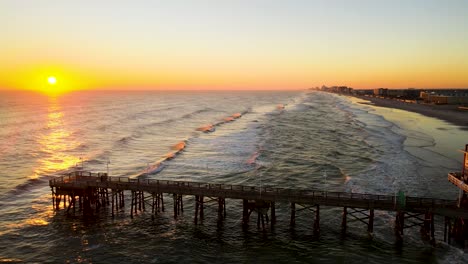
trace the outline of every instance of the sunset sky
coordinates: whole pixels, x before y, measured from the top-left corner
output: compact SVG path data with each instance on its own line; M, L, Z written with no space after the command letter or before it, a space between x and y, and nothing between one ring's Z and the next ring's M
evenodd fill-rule
M0 89L24 89L41 90L53 85L46 81L51 76L57 77L56 89L172 89L176 90L199 89L300 89L324 85L346 85L356 88L372 88L377 87L400 88L412 87L423 88L468 88L468 1L395 0L389 1L370 0L340 1L274 1L241 1L122 1L0 0Z

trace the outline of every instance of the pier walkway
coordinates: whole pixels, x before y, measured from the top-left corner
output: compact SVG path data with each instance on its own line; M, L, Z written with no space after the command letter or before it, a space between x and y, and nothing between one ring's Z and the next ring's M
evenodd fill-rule
M218 215L220 222L226 215L226 199L241 200L243 207L243 224L247 226L251 212L257 212L257 226L265 228L265 219L272 227L276 224L275 209L275 203L288 203L290 207L290 225L294 226L296 213L303 209L308 209L314 213L314 233L319 233L320 211L321 206L343 208L342 223L342 229L346 231L347 216L352 217L367 225L368 232L373 232L374 210L396 211L395 230L396 235L401 238L405 228L418 226L434 240L434 214L445 217L444 241L450 238L451 219L462 218L468 218L468 211L458 208L457 200L449 200L402 196L367 194L343 192L330 192L319 190L279 188L208 183L146 179L135 179L120 177L110 177L103 173L93 173L82 171L75 171L64 176L51 179L49 183L52 190L52 199L54 208L58 210L61 200L68 213L71 209L75 213L77 207L84 214L88 214L104 206L111 206L112 217L115 210L124 206L125 202L124 195L125 191L131 191L131 206L130 213L131 217L139 210L145 210L145 205L150 206L153 214L164 211L164 195L172 195L175 219L183 210L183 196L195 196L195 213L194 222L203 219L205 198L218 201ZM296 211L296 205L301 208ZM405 225L405 219L409 220Z

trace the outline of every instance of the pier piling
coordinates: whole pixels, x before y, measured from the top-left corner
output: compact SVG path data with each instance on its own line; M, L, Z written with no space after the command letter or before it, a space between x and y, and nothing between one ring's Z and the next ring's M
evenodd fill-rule
M146 203L151 206L151 218L164 211L164 195L172 195L174 219L182 214L184 209L183 195L193 195L195 204L194 224L198 224L204 220L204 210L206 202L217 202L217 215L218 223L222 223L226 217L226 199L242 200L242 226L247 228L252 211L257 213L257 227L265 231L268 224L272 230L277 224L277 203L290 204L290 227L294 228L296 221L296 214L304 210L309 210L314 214L305 216L314 221L311 225L314 235L320 235L320 212L323 206L343 208L343 212L341 225L343 234L347 232L348 215L366 224L368 233L374 232L374 224L375 210L396 211L395 222L395 233L401 242L405 227L421 226L421 230L434 244L435 238L435 215L445 216L444 233L444 241L450 242L455 235L458 240L464 237L465 223L459 219L468 219L468 212L459 208L457 201L414 197L403 197L402 206L395 207L395 197L390 195L378 195L349 193L327 192L312 190L299 190L276 188L264 188L261 193L255 187L155 180L137 180L125 178L107 177L104 182L101 178L91 175L83 176L84 171L50 180L52 205L55 211L59 212L62 205L66 212L76 214L77 207L85 217L92 217L103 208L109 205L112 217L125 206L125 192L130 192L130 217L134 217L139 212L143 213L146 209ZM205 202L205 196L211 198Z
M347 226L347 217L348 211L347 213L347 209L346 205L343 209L342 217L341 230L341 231L343 235L346 234Z
M293 227L295 226L295 222L296 218L295 220L296 212L296 207L294 202L292 202L291 205L291 211L290 222L290 226Z

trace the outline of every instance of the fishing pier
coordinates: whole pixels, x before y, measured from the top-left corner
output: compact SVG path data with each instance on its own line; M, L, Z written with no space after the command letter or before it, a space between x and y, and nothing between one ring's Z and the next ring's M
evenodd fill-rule
M368 232L372 233L374 225L374 211L379 210L395 212L395 233L398 239L402 239L404 229L417 226L421 228L422 232L434 242L434 215L445 216L444 241L450 241L452 236L467 238L451 223L456 223L457 219L468 219L468 210L459 207L459 200L449 200L402 196L366 194L342 192L331 192L316 190L263 187L163 180L116 177L110 177L105 173L94 173L82 171L75 171L63 176L52 179L48 182L52 191L52 202L55 210L59 210L62 203L66 212L75 214L77 210L85 216L91 216L102 208L107 207L113 218L116 211L124 208L126 201L125 196L130 194L130 218L140 211L151 210L152 217L161 212L166 211L164 199L172 199L174 219L178 217L184 210L184 197L193 196L195 204L194 223L197 224L203 220L205 204L209 202L217 202L218 221L222 222L226 215L226 198L229 202L242 204L242 226L248 226L251 214L256 211L257 217L257 226L265 229L265 221L272 228L278 224L276 220L276 207L278 203L289 204L290 216L289 226L294 227L296 220L296 214L306 209L312 213L310 216L314 234L320 234L320 211L322 207L335 207L342 208L342 220L341 225L342 231L346 232L348 219L354 219L363 223L367 228Z

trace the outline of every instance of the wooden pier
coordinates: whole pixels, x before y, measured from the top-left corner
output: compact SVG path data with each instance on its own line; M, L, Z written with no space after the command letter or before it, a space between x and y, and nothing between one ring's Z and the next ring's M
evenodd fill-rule
M276 224L276 204L281 203L289 204L290 212L290 227L295 226L296 214L303 210L312 211L312 217L314 234L320 234L320 213L321 207L335 207L342 208L342 231L346 232L348 218L355 219L366 225L368 232L372 233L374 226L374 211L379 210L395 212L395 233L398 239L402 238L404 229L416 226L434 242L434 215L445 216L444 241L449 241L454 227L451 222L456 219L468 219L468 210L459 208L457 200L449 200L426 198L339 192L329 192L318 190L294 189L218 184L147 179L135 179L119 177L109 177L104 173L93 173L82 171L75 171L64 176L51 179L49 183L52 190L52 200L54 209L59 210L61 202L68 213L75 214L78 209L84 216L91 216L102 207L109 207L112 216L125 205L125 195L130 194L130 216L133 217L137 212L146 210L146 206L151 207L152 216L165 211L164 199L172 196L174 217L176 218L184 211L184 196L191 196L195 198L194 224L204 219L205 203L216 202L218 209L218 221L222 221L226 216L226 199L238 200L242 207L242 224L247 227L252 212L257 212L257 226L265 229L265 220L273 229Z
M457 187L460 189L459 194L457 202L457 207L463 210L468 211L468 144L466 144L465 149L460 152L464 153L463 167L461 172L453 172L448 174L448 180ZM463 243L467 249L468 247L468 217L464 216L459 216L454 219L453 224L452 231L452 235L456 241Z

